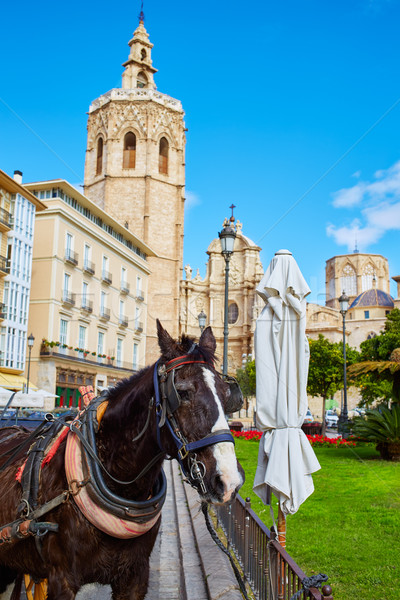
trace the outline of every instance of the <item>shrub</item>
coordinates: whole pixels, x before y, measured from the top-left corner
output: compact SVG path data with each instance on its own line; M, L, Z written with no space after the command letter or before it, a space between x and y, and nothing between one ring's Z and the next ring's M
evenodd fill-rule
M366 411L365 417L357 417L354 421L354 425L353 429L354 435L364 440L376 443L376 447L383 459L388 460L400 460L400 404L394 402L390 408L382 405L377 408Z

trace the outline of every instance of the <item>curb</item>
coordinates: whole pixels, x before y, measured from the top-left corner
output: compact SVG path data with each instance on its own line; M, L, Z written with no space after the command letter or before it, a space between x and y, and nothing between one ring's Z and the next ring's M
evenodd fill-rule
M200 501L197 492L192 489L188 484L183 485L192 521L193 530L197 545L198 552L201 563L208 594L210 600L244 600L228 558L218 547L212 539L206 527L203 514L200 508Z

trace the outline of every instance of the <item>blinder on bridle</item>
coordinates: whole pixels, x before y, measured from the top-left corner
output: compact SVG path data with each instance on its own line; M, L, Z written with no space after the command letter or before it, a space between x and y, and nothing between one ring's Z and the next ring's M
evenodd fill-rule
M244 401L242 392L240 386L238 382L234 377L227 375L221 375L224 381L228 384L229 388L229 396L225 404L225 413L230 414L239 411L243 407Z
M166 424L178 450L178 460L184 473L190 484L199 489L205 494L207 490L204 481L206 470L204 463L197 459L195 451L222 442L230 442L234 444L234 439L229 429L224 429L211 432L202 439L189 443L180 428L174 414L181 404L181 398L175 384L175 371L183 366L191 364L201 364L215 372L211 365L205 361L193 358L190 353L171 360L165 364L156 364L154 371L154 378L156 402L157 424L157 433L159 446L161 447L160 428ZM234 412L240 409L243 404L243 399L239 384L234 377L222 376L229 387L230 394L225 405L225 412ZM188 460L189 474L183 461Z

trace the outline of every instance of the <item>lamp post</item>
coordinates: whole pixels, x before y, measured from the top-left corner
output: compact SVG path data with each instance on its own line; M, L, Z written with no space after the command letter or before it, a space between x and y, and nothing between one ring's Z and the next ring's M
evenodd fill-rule
M27 381L27 393L29 393L29 383L30 371L31 353L35 338L34 337L32 333L27 337L29 355L28 358L28 362Z
M345 316L348 309L349 303L349 297L343 292L339 299L340 309L343 319L343 350L344 370L343 374L344 378L343 399L343 408L339 417L338 427L341 432L343 437L347 437L346 425L348 421L347 396L347 380L346 357L346 349L345 326Z
M199 326L201 333L203 333L206 323L207 316L203 310L202 309L198 316L198 320Z
M223 375L227 375L228 367L227 353L228 351L228 337L229 333L228 326L228 301L229 279L229 265L231 256L233 252L236 233L228 220L226 219L222 230L219 234L221 245L221 252L225 260L225 287L224 310L224 329L223 333L224 337L223 354Z

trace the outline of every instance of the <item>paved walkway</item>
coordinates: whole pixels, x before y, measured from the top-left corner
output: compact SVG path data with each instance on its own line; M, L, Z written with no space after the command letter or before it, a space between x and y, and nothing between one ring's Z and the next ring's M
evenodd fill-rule
M212 540L206 528L197 493L183 481L176 461L166 461L164 467L168 483L168 494L162 513L161 529L150 558L150 580L146 600L243 600L228 559ZM83 587L77 595L77 600L111 600L111 590L109 586L91 584ZM7 595L0 596L0 600L9 600Z

